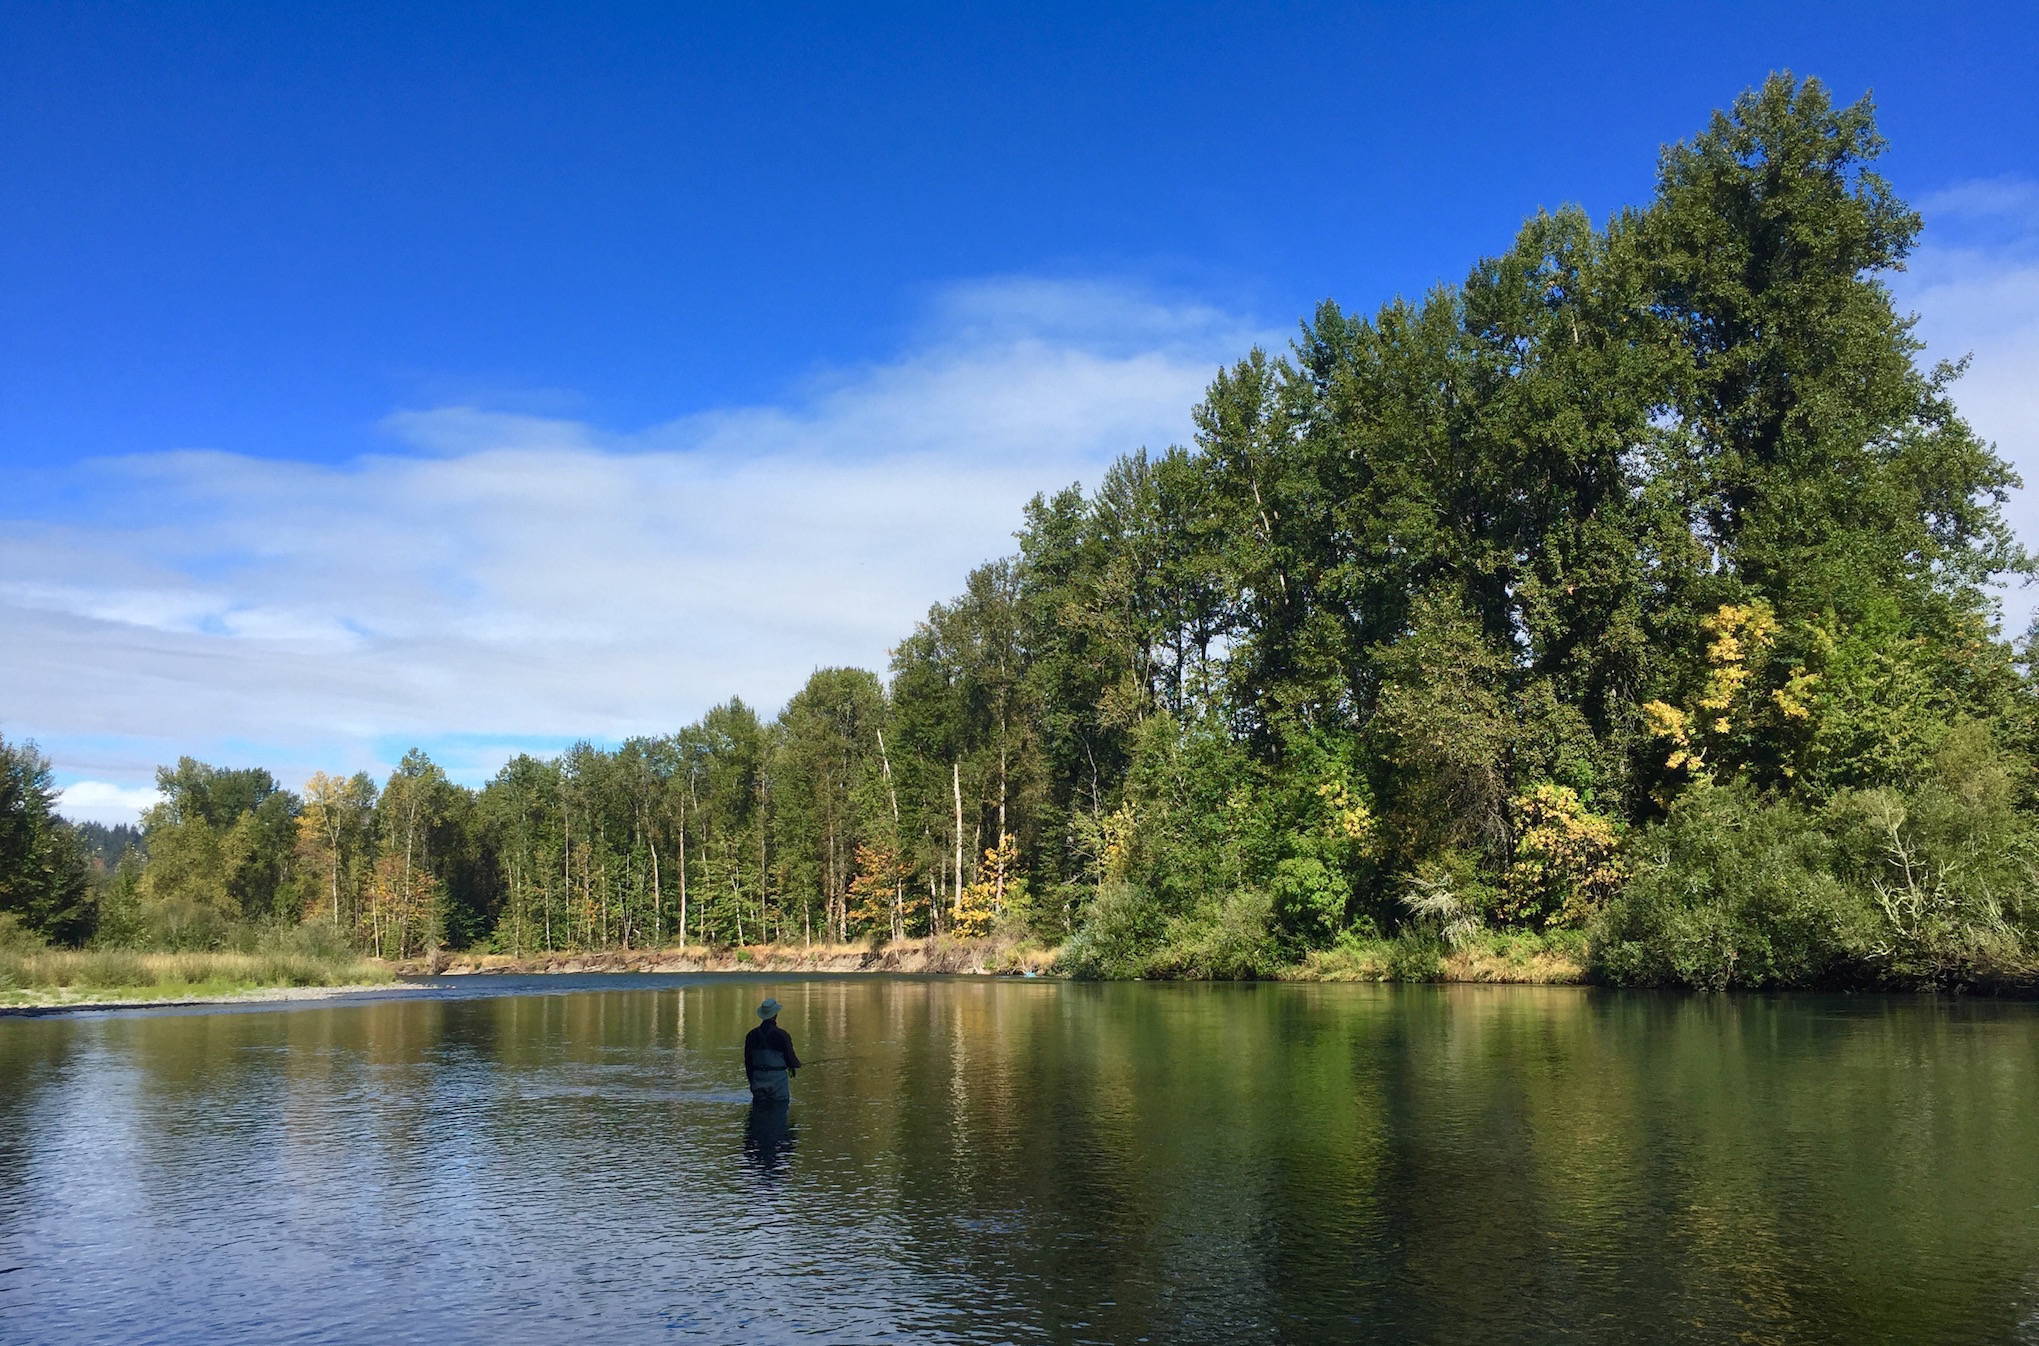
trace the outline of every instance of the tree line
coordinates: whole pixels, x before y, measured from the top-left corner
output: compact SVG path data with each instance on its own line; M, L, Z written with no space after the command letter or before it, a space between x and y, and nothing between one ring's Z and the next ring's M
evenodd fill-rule
M824 668L772 719L734 698L675 734L514 760L479 791L458 786L418 751L385 780L316 776L295 794L260 770L165 767L142 843L61 921L0 885L0 906L67 938L205 943L250 923L321 919L387 957L453 944L511 951L1004 933L1062 944L1065 967L1099 975L1258 976L1317 951L1388 937L1443 948L1500 932L1580 932L1609 980L1719 986L1963 980L2030 967L2036 925L2032 672L1997 631L1990 581L2031 567L2000 513L2015 474L1954 408L1955 365L1928 367L1885 282L1916 242L1921 220L1869 166L1884 149L1868 100L1838 107L1819 83L1777 74L1660 156L1654 199L1597 225L1576 207L1539 214L1459 283L1364 314L1323 303L1282 354L1254 349L1210 384L1191 445L1123 456L1090 491L1073 486L1031 501L1013 555L984 564L898 644L886 673Z

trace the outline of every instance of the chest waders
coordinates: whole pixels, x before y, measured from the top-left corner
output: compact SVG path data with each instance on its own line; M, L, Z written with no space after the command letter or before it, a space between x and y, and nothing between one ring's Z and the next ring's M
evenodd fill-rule
M790 1102L790 1078L784 1054L774 1049L762 1048L752 1052L752 1063L748 1071L748 1078L754 1102Z

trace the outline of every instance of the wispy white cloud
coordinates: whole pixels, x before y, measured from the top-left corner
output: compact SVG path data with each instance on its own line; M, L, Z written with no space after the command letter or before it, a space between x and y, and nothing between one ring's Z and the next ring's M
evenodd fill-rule
M64 787L59 793L58 808L63 815L78 821L111 823L133 822L140 813L160 801L160 793L151 787L127 787L103 781L81 780Z
M1972 426L2022 472L2028 486L2014 497L2008 515L2028 545L2039 545L2039 181L2014 176L1959 183L1923 198L1920 209L1926 223L1922 243L1894 288L1901 304L1919 314L1918 330L1930 358L1971 361L1954 391L1957 403ZM2039 593L2023 587L2005 595L2006 627L2020 632L2039 602Z
M1943 225L1954 221L2006 217L2028 221L2039 212L2039 181L2016 175L2004 175L1998 177L1968 180L1928 194L1919 201L1918 208L1924 217Z
M928 605L957 591L969 566L1007 550L1028 496L1096 475L1114 454L1186 438L1189 412L1215 368L1267 334L1224 312L1111 285L994 280L940 296L912 347L891 360L820 376L776 405L731 407L632 430L466 405L394 413L383 445L337 466L210 452L141 453L100 460L80 472L64 518L0 519L0 695L10 736L37 737L76 787L139 789L151 766L178 752L268 766L293 785L310 769L380 768L395 740L441 743L472 778L509 754L502 742L669 731L733 692L772 708L819 665L879 666Z

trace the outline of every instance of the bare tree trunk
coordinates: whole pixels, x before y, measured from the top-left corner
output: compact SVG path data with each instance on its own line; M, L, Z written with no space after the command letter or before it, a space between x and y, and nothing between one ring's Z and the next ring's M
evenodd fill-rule
M415 837L416 803L414 796L407 800L406 838L403 871L403 883L398 911L398 957L403 955L406 938L406 923L404 919L411 901L411 880L412 854Z
M655 840L647 840L650 853L652 878L654 890L654 921L653 940L654 944L660 944L664 941L662 895L658 852Z
M567 922L569 933L571 928L572 881L571 872L571 810L566 806L562 779L563 859L562 887L563 917ZM548 907L548 951L550 951L549 909Z
M900 834L900 812L882 726L877 729L877 743L880 750L882 771L886 786L894 828L893 834L894 880L894 897L891 916L891 937L895 942L904 939L904 897L905 879L904 866L900 864L899 848L903 844Z
M332 918L336 929L340 922L339 887L338 880L341 858L341 827L337 819L335 806L329 801L325 806L326 812L327 832L332 854L331 869L331 896Z
M1005 739L1004 713L1001 709L999 772L999 793L997 807L997 836L994 843L1003 851L1005 839L1007 820L1008 749ZM1002 916L1006 879L1005 871L1006 866L1002 861L996 870L993 906L994 915Z
M954 818L954 842L955 868L952 892L952 912L960 916L962 900L963 866L962 799L960 785L960 759L952 761L952 779Z

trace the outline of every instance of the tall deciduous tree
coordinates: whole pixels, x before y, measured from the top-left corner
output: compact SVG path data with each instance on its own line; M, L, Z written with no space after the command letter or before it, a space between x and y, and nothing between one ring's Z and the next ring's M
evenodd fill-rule
M357 919L361 887L371 854L377 790L371 778L361 772L348 779L317 771L305 784L302 807L297 819L299 855L319 880L311 915L322 915L338 927L348 927Z

